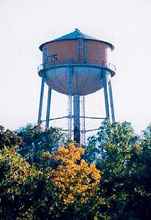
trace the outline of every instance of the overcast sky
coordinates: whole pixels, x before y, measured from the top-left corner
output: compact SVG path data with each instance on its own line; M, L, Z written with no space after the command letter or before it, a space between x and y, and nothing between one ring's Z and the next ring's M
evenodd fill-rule
M28 122L36 123L39 99L40 87L40 79L37 73L37 67L41 62L41 53L38 48L40 44L52 39L73 31L77 27L83 32L103 40L113 43L115 47L112 58L112 62L116 64L117 70L116 76L112 79L116 116L117 121L122 121L126 120L132 122L135 129L139 131L145 128L151 120L151 23L151 0L95 0L91 1L87 0L13 0L0 0L0 95L0 124L13 129L23 126ZM101 91L89 97L87 103L87 114L92 115L102 116L101 111L103 103L103 99L101 99ZM53 95L53 104L52 115L62 115L67 108L64 103L64 98L55 92Z

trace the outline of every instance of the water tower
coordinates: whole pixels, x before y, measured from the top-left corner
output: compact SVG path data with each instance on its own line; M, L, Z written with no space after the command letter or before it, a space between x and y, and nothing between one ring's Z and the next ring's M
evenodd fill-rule
M48 87L47 107L45 123L46 129L48 129L50 125L51 120L55 120L50 117L51 103L51 99L52 89L60 93L67 95L69 100L68 115L61 117L68 119L68 134L69 138L73 138L77 143L80 143L80 138L81 136L85 137L86 130L85 127L85 118L97 119L95 117L91 117L85 116L85 96L92 93L96 92L98 90L103 89L104 93L104 99L106 116L98 118L99 119L106 118L113 122L115 121L111 81L111 77L115 76L115 67L108 62L108 54L115 48L112 44L105 41L99 40L84 34L77 29L75 31L56 39L45 43L40 46L40 49L42 52L43 61L38 70L39 75L41 78L41 87L39 108L38 121L39 125L42 121L43 98L44 94L44 87L47 83Z

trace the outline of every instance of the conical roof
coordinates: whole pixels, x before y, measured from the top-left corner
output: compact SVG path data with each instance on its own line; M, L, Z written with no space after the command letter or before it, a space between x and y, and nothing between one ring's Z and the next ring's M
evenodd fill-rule
M77 28L72 32L56 39L54 40L57 41L64 40L68 40L83 39L97 40L99 39L94 38L83 33L78 29Z
M42 48L45 44L50 43L56 41L71 40L81 39L90 40L97 41L108 44L111 48L112 49L114 49L114 46L112 44L105 41L100 40L93 37L87 35L83 33L78 29L76 28L74 31L68 34L62 36L58 38L51 41L45 43L41 45L40 44L40 48L39 46L40 50L42 50Z

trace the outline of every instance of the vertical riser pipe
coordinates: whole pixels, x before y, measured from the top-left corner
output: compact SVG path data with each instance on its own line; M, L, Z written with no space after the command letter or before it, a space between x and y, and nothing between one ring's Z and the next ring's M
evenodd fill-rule
M73 100L74 104L74 141L78 143L80 143L80 97L79 95L75 95L73 99L75 100Z

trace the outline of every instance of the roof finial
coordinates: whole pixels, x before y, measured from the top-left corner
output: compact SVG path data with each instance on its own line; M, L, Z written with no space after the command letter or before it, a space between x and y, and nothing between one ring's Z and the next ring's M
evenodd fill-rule
M77 28L75 28L76 33L77 32L79 32L81 31Z

